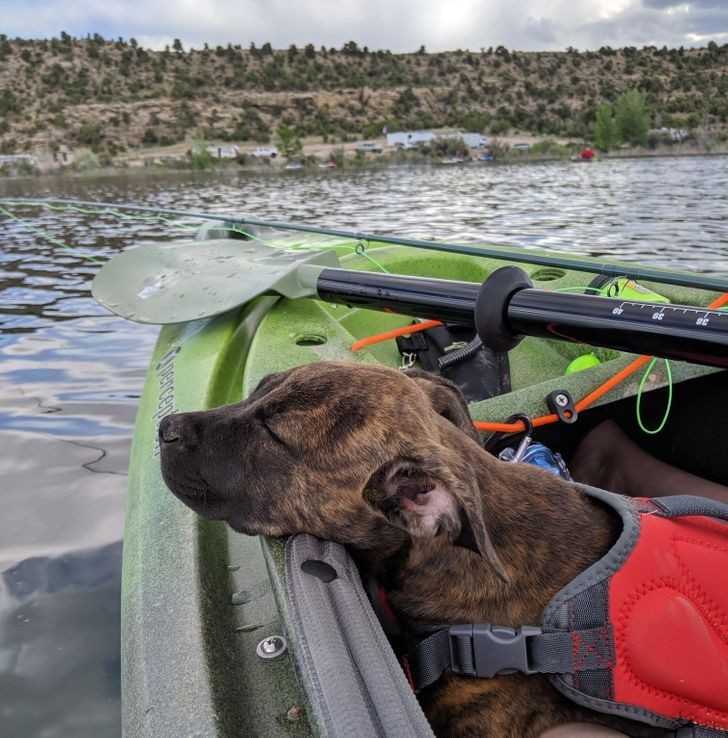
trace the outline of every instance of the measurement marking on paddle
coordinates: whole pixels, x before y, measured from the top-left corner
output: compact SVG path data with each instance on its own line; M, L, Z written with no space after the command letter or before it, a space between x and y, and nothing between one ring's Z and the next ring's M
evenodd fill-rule
M706 310L705 308L675 307L667 305L656 305L647 303L629 302L623 302L618 306L612 308L611 314L616 317L622 317L629 318L628 314L625 316L625 311L631 308L642 311L646 308L652 312L650 318L652 321L661 322L671 313L679 313L683 316L687 316L688 312L695 315L695 326L701 328L707 328L717 319L723 319L728 318L728 313L710 310Z

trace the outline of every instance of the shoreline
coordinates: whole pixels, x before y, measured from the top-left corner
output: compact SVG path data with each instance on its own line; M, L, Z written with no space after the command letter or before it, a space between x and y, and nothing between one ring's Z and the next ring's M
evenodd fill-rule
M596 163L615 160L644 159L699 158L728 156L728 147L715 150L706 150L697 147L693 150L673 151L668 149L646 150L630 150L600 154L591 162L583 162L568 155L558 155L519 153L502 155L491 161L481 161L471 158L452 164L445 164L435 159L408 155L386 154L361 160L347 159L342 167L319 167L317 163L305 163L300 169L288 170L282 164L241 164L233 160L224 160L202 169L189 166L176 166L169 164L138 166L111 166L82 170L65 169L27 174L0 174L0 181L12 182L61 179L116 178L163 178L185 174L196 176L206 176L212 174L238 174L272 176L286 176L317 173L331 175L378 169L483 166L494 167L555 163L559 162L573 164Z

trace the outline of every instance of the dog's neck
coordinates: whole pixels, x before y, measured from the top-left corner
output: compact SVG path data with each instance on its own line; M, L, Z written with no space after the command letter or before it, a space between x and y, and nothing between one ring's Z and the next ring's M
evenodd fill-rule
M588 566L606 553L619 534L619 522L615 515L583 494L576 486L529 465L501 463L473 444L467 444L467 472L475 477L482 500L486 525L497 554L509 577L505 582L487 561L472 551L441 539L414 542L406 557L401 558L390 599L405 618L427 622L487 622L510 626L539 623L544 609L554 594Z

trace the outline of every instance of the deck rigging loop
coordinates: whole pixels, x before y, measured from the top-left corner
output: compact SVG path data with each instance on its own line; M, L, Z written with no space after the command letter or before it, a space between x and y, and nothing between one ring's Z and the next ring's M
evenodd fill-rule
M637 392L635 409L636 413L636 421L641 431L649 435L655 435L661 432L665 426L669 418L672 406L673 392L673 388L672 373L670 363L668 359L664 359L664 363L667 381L668 394L665 408L663 416L658 425L654 428L647 428L643 421L641 403L645 384L651 374L658 359L654 356L647 366L640 381Z

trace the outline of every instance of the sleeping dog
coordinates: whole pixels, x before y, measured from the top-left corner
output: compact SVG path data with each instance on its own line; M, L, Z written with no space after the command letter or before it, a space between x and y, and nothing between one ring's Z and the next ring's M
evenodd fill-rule
M452 383L421 371L402 372L380 366L327 362L312 364L268 376L244 402L211 410L167 416L159 429L164 480L174 494L201 516L227 521L232 528L245 534L277 536L306 533L346 545L366 573L386 582L390 601L403 624L491 622L509 626L540 622L542 612L555 593L609 549L621 530L616 515L578 491L578 487L532 466L501 462L482 449L462 395ZM505 675L486 680L447 675L419 695L436 735L535 738L557 725L577 721L605 724L638 736L664 735L666 731L583 709L558 693L543 676Z

